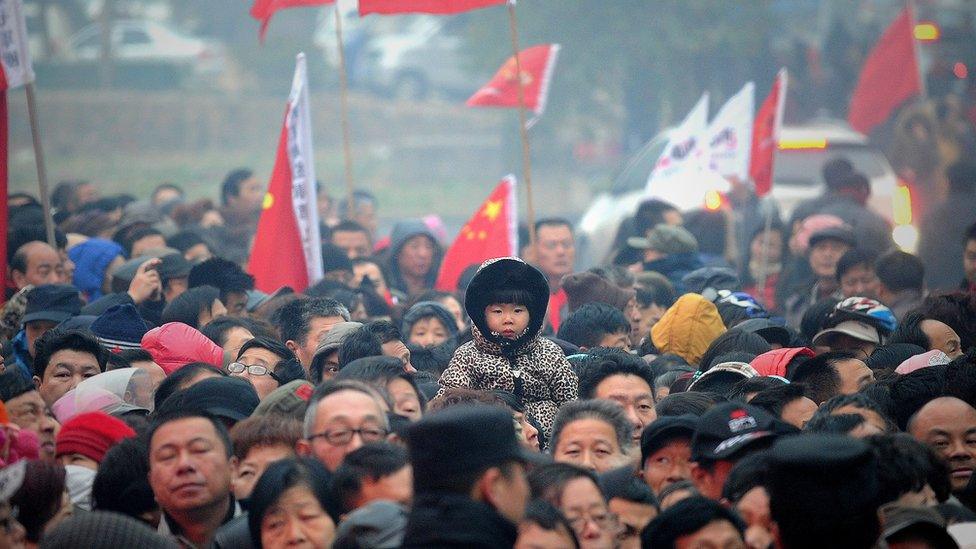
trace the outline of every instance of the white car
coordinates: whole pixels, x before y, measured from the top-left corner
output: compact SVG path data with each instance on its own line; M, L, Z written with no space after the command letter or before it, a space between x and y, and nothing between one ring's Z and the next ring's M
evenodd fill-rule
M220 42L189 36L163 23L147 20L120 20L112 23L112 56L118 62L159 62L186 65L194 75L215 75L224 71L226 66L225 47ZM93 24L84 28L69 39L64 58L68 61L95 61L101 56L101 25Z
M800 201L823 194L822 166L829 160L841 156L848 158L857 170L870 178L871 192L869 207L891 221L894 227L893 238L900 248L910 251L914 250L918 234L911 218L911 200L908 188L900 184L890 164L883 154L869 144L867 138L842 122L832 121L819 121L801 126L786 126L782 128L775 164L774 181L771 198L776 201L781 216L787 218ZM715 209L721 206L721 196L728 192L730 185L725 179L704 171L698 177L682 178L680 185L659 185L650 192L646 190L647 180L667 142L670 130L665 130L635 154L614 181L609 191L599 194L582 217L577 229L577 262L582 268L607 262L618 227L625 218L632 216L641 202L649 198L659 198L674 204L683 211L702 208Z

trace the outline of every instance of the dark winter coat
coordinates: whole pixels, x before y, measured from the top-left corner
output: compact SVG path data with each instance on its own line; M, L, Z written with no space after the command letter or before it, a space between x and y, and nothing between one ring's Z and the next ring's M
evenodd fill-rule
M513 546L517 538L517 527L503 517L493 508L484 503L476 502L463 495L453 494L419 494L415 500L409 516L402 547L404 549L416 548L433 549L444 548L485 549L508 548Z
M403 247L407 241L416 236L423 235L429 237L434 246L434 256L431 268L426 277L425 287L433 288L437 278L440 264L443 257L443 249L433 232L419 219L400 221L395 225L390 238L390 245L387 251L386 271L388 275L388 286L394 291L405 297L409 294L409 290L400 272L398 260Z

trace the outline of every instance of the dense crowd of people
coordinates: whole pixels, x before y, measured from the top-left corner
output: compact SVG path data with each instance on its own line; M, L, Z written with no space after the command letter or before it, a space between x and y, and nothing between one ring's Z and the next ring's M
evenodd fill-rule
M249 170L234 170L223 181L219 202L187 199L179 185L162 184L146 199L101 196L95 184L65 181L53 191L55 242L46 242L43 210L33 195L9 196L8 287L0 318L4 368L0 378L0 547L358 547L679 548L968 547L976 541L976 207L976 166L960 160L946 170L948 193L926 206L919 256L895 248L889 221L868 208L870 181L840 156L823 166L824 195L798 204L786 220L739 188L727 210L682 212L661 200L648 200L622 225L608 264L577 271L573 223L555 218L537 220L532 243L524 226L520 257L493 258L467 268L453 292L434 289L447 237L437 218L397 220L389 236L379 235L379 202L363 190L347 201L319 195L324 277L309 288L257 291L247 270L248 248L260 215L265 185Z

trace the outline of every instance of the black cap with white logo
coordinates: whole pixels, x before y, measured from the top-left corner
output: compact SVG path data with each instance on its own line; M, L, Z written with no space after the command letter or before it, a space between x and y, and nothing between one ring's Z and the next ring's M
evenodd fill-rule
M723 460L731 457L744 449L761 441L768 445L782 430L775 418L764 410L747 404L735 403L723 403L712 408L699 418L692 442L691 451L693 460Z

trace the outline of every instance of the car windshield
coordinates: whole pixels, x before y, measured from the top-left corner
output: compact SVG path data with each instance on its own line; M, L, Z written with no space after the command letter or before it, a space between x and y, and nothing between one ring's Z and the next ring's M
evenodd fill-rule
M775 167L775 181L777 185L796 186L820 186L824 184L821 173L823 165L827 162L837 157L845 157L852 163L855 169L871 179L886 174L885 166L886 162L881 153L869 147L857 145L842 145L819 149L778 151Z
M662 153L667 143L667 138L659 136L646 145L635 155L614 180L611 189L612 195L619 195L637 191L645 188L649 177L658 159Z

